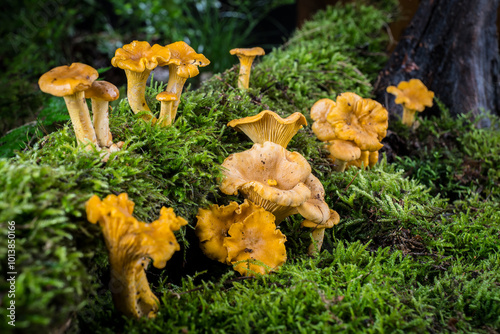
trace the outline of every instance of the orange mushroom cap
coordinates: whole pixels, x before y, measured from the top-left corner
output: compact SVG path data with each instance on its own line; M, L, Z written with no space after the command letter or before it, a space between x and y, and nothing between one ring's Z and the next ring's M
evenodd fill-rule
M297 112L284 119L274 112L269 110L264 110L257 115L233 120L228 123L228 126L234 127L236 129L243 132L255 143L263 144L264 142L269 141L276 143L286 148L292 138L303 126L307 124L306 118L301 113Z
M312 125L312 129L315 134L320 141L329 141L335 139L335 134L334 129L331 124L327 122L327 115L336 105L334 100L324 98L326 99L321 99L314 103L311 109L310 114L311 118L315 121Z
M156 99L159 101L167 102L171 101L175 101L178 99L176 94L166 91L164 91L158 94L157 93Z
M115 85L109 82L105 81L94 81L92 85L89 89L85 90L85 98L95 98L100 99L106 101L115 101L119 96L119 91Z
M198 54L195 50L186 43L182 41L178 41L173 43L166 46L170 51L171 55L171 60L170 60L172 64L178 65L177 71L177 75L184 78L191 78L199 74L199 67L203 67L209 65L210 61L202 54Z
M226 206L211 205L208 209L198 209L197 224L195 228L195 232L200 241L200 247L206 256L212 259L223 263L227 263L227 250L224 244L224 239L228 236L228 232L231 226L237 222L241 222L249 216L253 212L261 208L246 199L240 206L237 202L232 202Z
M432 107L433 104L434 92L428 90L421 80L417 79L412 79L408 82L404 81L400 82L397 87L393 86L386 87L387 92L392 94L396 96L395 103L404 105L407 109L414 110L421 112L427 107Z
M354 142L361 150L376 151L384 146L379 142L386 136L388 124L388 111L379 103L370 99L364 99L353 93L343 93L337 97L335 107L327 114L327 121L333 126L336 139L339 139Z
M41 90L46 93L60 97L71 95L89 89L94 81L98 78L98 72L91 66L81 63L73 63L69 66L64 65L56 67L47 72L40 77L38 82Z
M230 50L230 54L232 55L243 56L247 56L252 57L265 55L265 52L263 48L259 47L255 47L251 48L235 48Z
M224 245L227 249L228 257L228 262L234 264L234 269L243 275L249 275L264 274L282 265L286 260L285 236L281 231L276 229L274 214L272 214L262 209L252 213L241 222L232 224L228 232L230 236L224 239Z
M112 58L111 62L114 67L117 67L135 72L142 72L147 69L152 70L158 66L164 66L168 64L171 56L170 50L166 47L155 44L152 47L147 41L133 41L132 43L124 45L122 48L118 48L115 52L115 56Z
M349 141L335 139L329 142L328 149L332 157L339 160L349 162L360 158L361 154L361 150L353 142Z

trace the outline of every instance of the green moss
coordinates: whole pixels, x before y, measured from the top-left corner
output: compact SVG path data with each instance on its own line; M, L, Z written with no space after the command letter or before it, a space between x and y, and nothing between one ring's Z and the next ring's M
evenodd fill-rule
M392 124L392 134L410 148L395 161L389 150L379 165L368 171L349 170L344 173L333 173L325 150L307 125L293 138L288 149L301 153L310 162L313 172L325 186L327 204L341 215L341 223L326 233L322 254L315 258L306 256L311 237L309 231L300 227L301 218L293 215L279 226L286 235L288 262L274 274L255 278L241 277L228 266L209 260L201 253L194 231L197 209L213 203L225 204L240 197L223 195L219 190L220 165L229 154L251 148L250 139L226 125L230 120L255 114L267 108L285 116L297 111L304 113L310 122L309 107L318 99L350 90L369 98L371 81L382 64L382 28L388 12L358 4L329 8L303 27L283 48L277 49L256 64L248 92L236 89L237 67L215 75L195 91L185 88L175 125L166 129L149 125L131 112L124 98L112 110L111 127L115 142L125 140L124 148L102 163L98 152L78 148L70 125L54 132L11 160L0 160L0 223L16 220L16 315L16 329L38 328L43 331L62 329L103 333L210 332L219 333L246 332L439 332L454 331L486 333L500 326L499 252L498 155L497 120L492 116L492 129L477 129L467 115L454 120L445 113L441 117L422 120L417 132ZM190 224L177 234L182 247L162 270L149 267L147 273L153 291L161 299L160 312L155 320L126 319L114 309L108 286L109 266L100 228L85 221L84 203L93 193L102 196L126 192L136 204L134 214L140 221L155 221L162 206L174 207L175 213L187 219ZM154 97L165 85L156 84L147 89L148 102L156 115L160 108ZM7 250L7 230L2 228L1 251ZM467 158L476 162L476 177L471 177ZM426 148L410 151L414 142ZM463 183L452 181L463 172ZM2 322L2 333L12 329ZM2 275L2 289L8 286Z

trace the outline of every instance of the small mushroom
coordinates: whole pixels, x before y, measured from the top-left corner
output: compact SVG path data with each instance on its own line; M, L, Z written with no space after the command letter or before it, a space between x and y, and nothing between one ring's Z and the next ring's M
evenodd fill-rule
M386 136L388 125L388 111L379 103L370 99L365 99L353 93L343 93L337 97L335 106L328 112L327 121L332 125L336 139L354 142L358 146L361 151L376 151L384 146L379 142Z
M93 118L93 124L95 131L98 145L102 147L109 147L113 144L112 137L109 126L109 102L116 100L119 96L119 92L116 86L109 82L105 81L94 81L91 87L85 91L85 97L91 99Z
M232 202L226 206L211 205L208 209L199 209L197 216L197 223L195 228L195 232L200 241L200 247L206 256L212 259L223 263L227 263L227 249L224 245L224 239L228 236L228 232L231 226L236 223L245 220L249 215L257 210L264 210L246 199L240 206L237 202Z
M352 166L354 166L358 168L373 168L378 161L379 157L379 152L377 151L369 152L371 151L361 151L361 155L358 159L351 161L348 162L346 168Z
M171 125L173 121L173 112L174 104L178 99L176 94L166 91L159 93L156 97L156 99L161 102L161 108L160 115L157 122L163 127Z
M169 78L166 91L176 94L177 98L174 102L171 114L171 122L174 122L184 85L187 79L197 76L199 73L199 67L209 66L210 62L203 54L199 54L186 43L182 41L178 41L166 46L170 51L171 57L169 64Z
M93 127L85 97L84 91L90 88L92 84L98 77L98 71L88 65L80 63L74 63L69 66L64 65L52 69L41 76L38 82L40 89L44 92L56 96L64 98L73 126L78 143L81 144L91 143L97 145L96 133Z
M320 141L326 142L335 139L335 135L334 130L332 126L327 120L327 116L330 111L337 105L333 100L324 98L326 99L321 99L314 103L311 109L310 114L311 118L315 121L312 125L312 129L314 133Z
M109 254L109 260L111 268L111 279L109 284L115 307L126 315L138 318L145 317L151 318L156 316L158 309L159 301L150 289L145 273L145 269L150 262L149 258L153 259L153 265L158 268L163 268L174 252L180 249L173 232L188 223L182 218L175 216L173 209L162 208L159 219L150 224L137 221L132 215L134 208L134 203L129 200L125 192L118 196L109 195L102 201L95 194L86 203L87 220L94 224L98 222L101 227Z
M254 276L257 274L265 274L270 271L274 270L283 264L286 260L285 236L281 231L276 228L274 215L262 209L253 212L241 222L232 224L228 232L230 236L224 238L224 246L227 248L228 262L234 265L234 269L242 275L247 275Z
M298 213L296 208L311 198L311 191L304 183L311 173L311 168L307 160L298 153L288 151L280 145L268 141L261 144L255 143L251 149L243 152L233 154L226 158L222 165L224 169L224 178L220 186L221 191L228 195L236 195L239 191L247 199L275 215L277 224L290 215Z
M335 168L334 166L335 171L340 172L344 171L348 162L354 161L361 157L361 151L357 145L350 141L336 139L329 142L328 149L331 155L330 157L334 162Z
M322 224L319 224L309 220L304 220L301 224L302 227L313 228L312 233L313 243L309 246L308 253L309 255L313 255L317 254L321 250L324 238L325 228L331 228L335 225L339 223L340 217L336 211L330 209L330 217L327 221Z
M230 55L235 55L239 58L240 64L240 68L238 80L238 88L243 89L249 89L249 82L252 65L253 61L256 56L261 56L265 55L265 51L260 47L255 47L253 48L237 48L230 50Z
M428 90L426 86L418 79L412 79L408 82L404 81L400 82L397 87L393 86L386 87L387 92L396 96L395 103L398 104L402 104L403 108L403 116L402 120L403 124L410 126L414 123L416 111L421 112L427 107L432 107L433 104L434 92Z
M145 99L145 92L147 80L152 70L158 66L164 66L169 64L171 54L168 48L156 44L151 47L149 43L144 41L133 41L132 43L124 45L123 48L118 48L111 62L114 67L119 67L125 71L127 78L127 97L132 111L136 114L142 111L151 111ZM152 119L152 115L146 115L142 117L146 120Z
M307 124L306 118L301 113L297 112L284 119L274 112L269 110L264 110L257 115L233 120L228 123L228 126L234 127L235 129L243 132L255 143L264 144L265 141L270 141L280 145L285 149L292 138L303 126Z

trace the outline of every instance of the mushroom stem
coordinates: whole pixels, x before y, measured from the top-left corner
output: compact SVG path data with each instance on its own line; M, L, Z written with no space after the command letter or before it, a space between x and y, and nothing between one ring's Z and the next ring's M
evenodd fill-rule
M324 238L325 229L320 226L318 226L312 230L311 234L314 241L309 245L308 250L308 255L317 255L320 251L321 250Z
M142 72L136 72L129 70L125 70L126 75L127 79L127 97L132 111L136 114L142 111L151 111L145 99L145 92L147 80L149 77L151 70L146 69ZM149 115L143 115L143 119L149 120L153 117Z
M166 91L176 94L177 100L173 104L170 114L171 123L174 123L176 115L179 103L180 103L180 97L182 93L184 85L187 79L187 78L182 77L177 74L179 65L171 64L169 66L169 78L167 86Z
M370 152L368 151L361 151L360 162L361 160L362 167L363 169L367 169L369 166L369 156Z
M86 102L85 97L84 91L80 91L71 95L63 96L72 122L76 137L79 143L85 143L89 141L97 146L96 134L94 130L90 116L89 110Z
M249 82L252 65L255 58L255 56L250 56L238 55L238 57L240 61L240 68L238 80L238 88L243 89L248 89L249 87Z
M172 114L174 106L174 103L178 101L179 100L173 100L171 101L161 101L161 107L160 114L158 120L158 121L162 127L170 126L173 122Z
M109 124L109 102L102 99L95 98L91 98L92 109L93 113L93 124L95 131L98 145L102 147L109 147L113 144L112 139L112 135L110 131Z
M403 114L402 123L408 126L412 126L413 124L414 123L416 110L404 107L403 110Z
M339 159L335 159L334 165L333 169L337 172L344 172L347 164L347 161L344 161Z

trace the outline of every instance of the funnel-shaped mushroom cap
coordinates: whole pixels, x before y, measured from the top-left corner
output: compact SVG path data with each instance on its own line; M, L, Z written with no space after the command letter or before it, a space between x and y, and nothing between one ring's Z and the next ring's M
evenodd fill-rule
M168 64L171 56L169 48L155 44L151 47L149 43L145 41L133 41L132 43L124 45L123 48L118 48L115 52L115 57L112 58L111 62L114 67L118 67L125 70L129 70L133 72L142 72L146 70L152 70L159 66L164 66Z
M183 219L175 216L172 209L162 208L160 218L156 221L150 224L137 221L132 215L134 204L125 193L118 196L109 195L102 202L96 195L92 196L86 204L87 219L92 223L98 223L101 227L109 253L111 268L111 283L113 298L116 307L124 313L138 318L143 316L154 317L158 309L158 299L151 291L144 270L148 263L148 256L153 259L155 267L162 268L179 247L173 232L188 223Z
M334 108L336 104L333 100L327 99L319 99L312 107L310 113L311 118L315 121L312 125L312 129L315 134L320 141L329 141L335 139L334 129L331 124L327 122L327 116L330 111Z
M344 93L337 97L336 106L327 114L327 121L333 126L336 138L339 139L354 142L361 150L374 151L378 150L384 146L380 142L386 135L388 124L388 111L379 103L370 99L364 99L353 93Z
M178 65L177 71L177 75L184 78L191 78L198 75L199 71L198 67L203 67L209 65L210 61L202 54L198 54L195 50L186 43L182 41L178 41L173 43L166 46L171 52L171 60L172 64Z
M246 200L240 206L237 202L232 202L226 206L211 205L208 209L199 209L197 217L198 221L195 230L196 234L200 241L200 247L206 256L214 260L224 263L227 261L227 249L223 244L225 239L228 235L228 231L233 224L244 221L252 212L263 209Z
M175 101L178 99L176 94L166 91L160 92L162 93L157 94L156 99L163 102Z
M395 103L404 105L407 109L414 110L421 112L427 107L432 107L433 104L434 92L428 90L426 86L418 79L411 79L409 82L403 81L398 84L397 88L394 86L390 86L386 88L387 92L392 94L396 96Z
M225 238L224 245L227 249L228 255L228 262L235 264L234 269L243 275L248 275L263 274L280 266L286 261L286 249L284 244L286 240L285 236L281 231L276 229L275 218L271 213L261 209L252 213L242 222L236 223L231 226L229 230L230 237Z
M222 165L226 169L223 173L225 177L220 187L222 192L229 195L235 195L240 192L252 202L275 214L278 222L290 215L296 213L296 207L302 204L311 197L311 192L304 183L311 173L311 168L306 159L298 153L288 151L280 145L268 141L263 144L254 144L251 150L233 154L226 158Z
M88 65L80 63L73 63L69 66L59 66L52 69L41 76L38 83L41 90L46 93L60 97L71 95L89 89L94 81L98 78L98 72L92 67Z
M257 56L261 56L265 55L265 52L263 48L259 47L254 47L252 48L235 48L230 50L230 54L232 55L243 56L253 57Z
M85 90L85 98L93 98L100 99L106 101L113 101L119 98L119 91L115 85L109 82L105 81L94 81L92 85L89 89Z
M360 158L361 154L361 150L354 143L350 141L340 140L331 140L328 149L333 158L348 162L355 160Z
M301 113L297 112L284 119L274 112L269 110L264 110L257 115L233 120L228 123L228 126L234 127L238 130L243 132L255 143L262 144L267 141L270 141L280 145L286 148L289 142L292 138L303 126L307 124L306 118Z
M338 213L334 210L330 210L329 217L330 217L327 221L322 224L319 224L316 222L305 219L301 224L301 226L305 227L310 228L322 229L331 228L336 225L340 222L340 217Z

